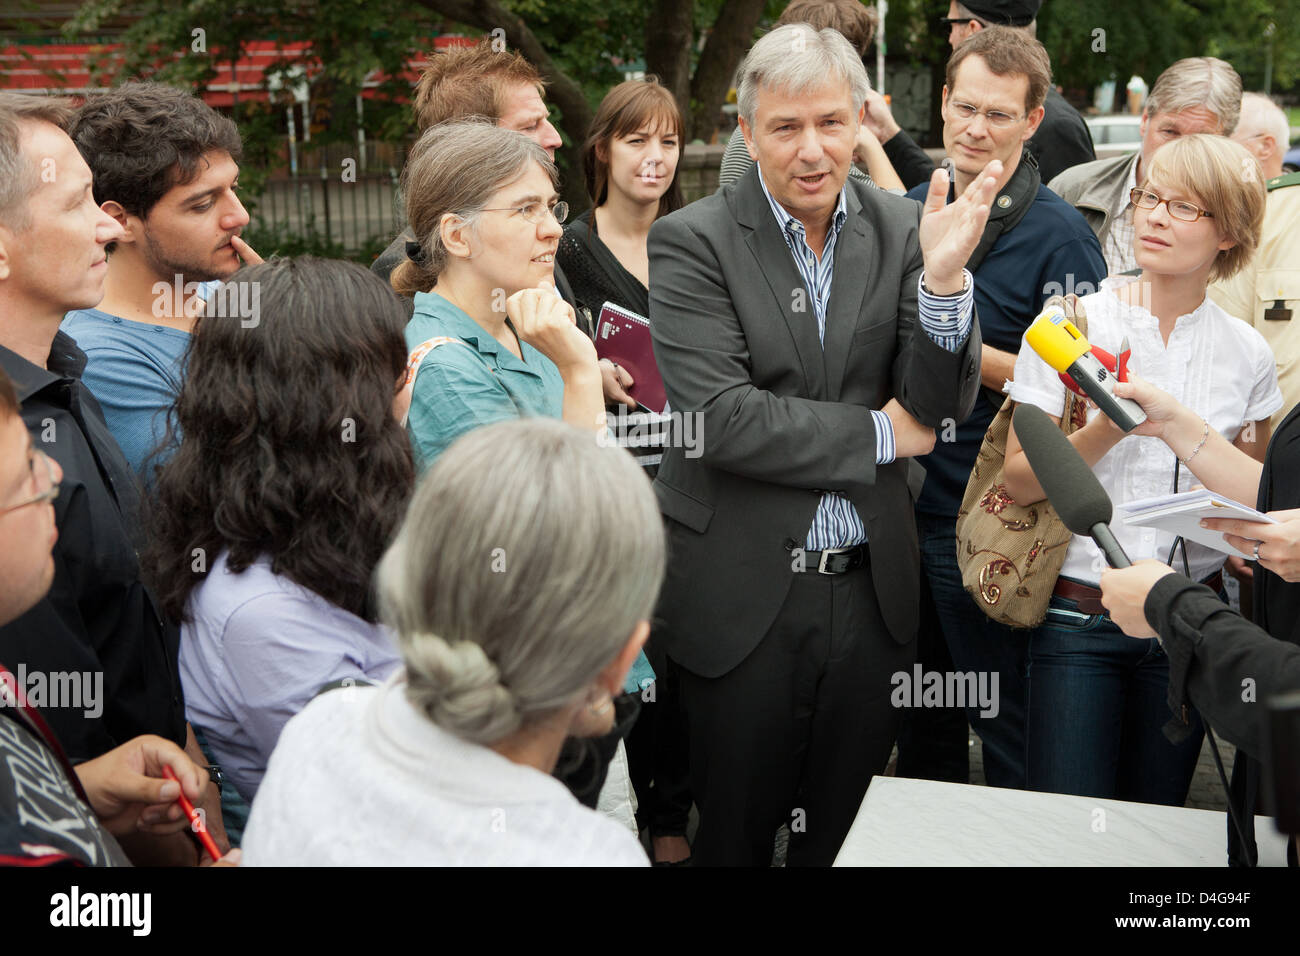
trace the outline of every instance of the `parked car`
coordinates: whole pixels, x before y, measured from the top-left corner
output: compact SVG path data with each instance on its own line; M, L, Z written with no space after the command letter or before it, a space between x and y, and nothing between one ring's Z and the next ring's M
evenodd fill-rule
M1098 160L1136 152L1141 146L1140 116L1127 114L1108 114L1090 117L1085 120L1091 134Z
M1290 148L1285 154L1283 160L1283 174L1293 172L1300 171L1300 144Z

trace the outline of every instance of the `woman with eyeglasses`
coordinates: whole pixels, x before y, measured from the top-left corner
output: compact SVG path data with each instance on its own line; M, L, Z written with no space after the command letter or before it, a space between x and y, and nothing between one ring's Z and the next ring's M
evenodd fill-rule
M1127 435L1093 406L1070 440L1116 504L1192 489L1209 457L1200 453L1212 431L1261 461L1269 438L1269 417L1283 405L1273 355L1262 335L1247 324L1224 313L1206 294L1207 283L1236 273L1255 253L1264 214L1265 191L1258 163L1239 145L1221 136L1189 135L1166 144L1154 156L1143 182L1133 190L1134 250L1141 274L1108 277L1099 291L1066 304L1086 314L1088 341L1116 357L1129 350L1128 373L1172 395L1200 417L1200 435L1191 445L1164 440L1152 422ZM1200 750L1203 728L1193 709L1175 715L1167 737L1169 662L1157 641L1127 638L1102 607L1098 587L1106 562L1090 538L1071 539L1045 622L1030 633L1026 762L1029 789L1183 806ZM1219 591L1225 554L1150 528L1117 524L1113 530L1131 560L1163 560ZM1009 391L1014 400L1033 404L1060 420L1067 386L1027 344L1020 350ZM1045 496L1012 429L1006 448L1006 490L1021 504L1033 503Z
M422 469L427 469L458 436L479 426L518 417L543 416L558 418L592 433L604 433L605 419L601 379L593 342L576 327L573 309L554 292L553 264L568 206L556 196L556 169L540 146L521 134L483 122L442 123L426 131L413 148L403 175L406 217L417 239L407 243L408 260L396 267L390 280L397 292L414 298L414 314L405 332L408 349L409 432Z

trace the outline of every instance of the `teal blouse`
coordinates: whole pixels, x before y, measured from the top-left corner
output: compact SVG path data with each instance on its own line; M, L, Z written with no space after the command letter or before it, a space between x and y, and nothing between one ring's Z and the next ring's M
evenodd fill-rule
M412 397L407 426L421 472L425 471L460 435L483 425L525 416L563 417L564 384L556 365L539 351L521 340L522 361L507 350L466 313L435 292L415 294L415 311L404 332L408 353L429 339L444 336L460 339L473 348L450 344L431 349L421 362ZM624 691L643 693L656 676L642 651L625 679Z
M404 331L408 352L433 337L444 336L460 339L472 348L448 344L431 350L420 363L407 425L422 473L462 434L486 424L527 416L563 417L564 384L558 369L550 359L528 344L521 342L522 361L507 350L466 313L435 292L415 294L415 313Z

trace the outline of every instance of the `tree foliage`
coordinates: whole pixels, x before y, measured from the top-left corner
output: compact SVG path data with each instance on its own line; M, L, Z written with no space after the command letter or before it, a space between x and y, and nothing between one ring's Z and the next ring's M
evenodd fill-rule
M1136 5L1129 0L1057 0L1044 4L1039 16L1039 35L1052 57L1056 82L1069 88L1087 89L1113 78L1121 89L1132 74L1142 76L1149 86L1169 64L1184 57L1208 55L1226 59L1242 76L1246 89L1263 89L1269 37L1265 33L1270 22L1275 25L1271 39L1273 60L1272 90L1291 88L1300 76L1300 0L1161 0Z

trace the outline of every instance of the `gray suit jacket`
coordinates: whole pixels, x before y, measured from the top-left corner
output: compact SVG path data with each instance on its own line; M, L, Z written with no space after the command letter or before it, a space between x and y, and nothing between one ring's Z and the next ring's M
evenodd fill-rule
M778 613L793 579L796 548L802 548L823 490L839 491L853 501L869 536L872 577L886 627L900 644L913 639L918 619L919 568L908 459L877 467L874 424L869 413L895 396L919 421L936 428L968 416L978 392L980 339L976 324L964 348L953 354L934 343L917 324L917 287L923 264L918 238L919 203L849 181L846 222L838 238L823 350L809 297L753 168L737 183L658 221L650 231L650 319L655 352L673 411L700 414L699 449L672 447L666 454L654 487L668 528L669 562L654 637L679 664L704 677L720 676L741 662L760 642Z

